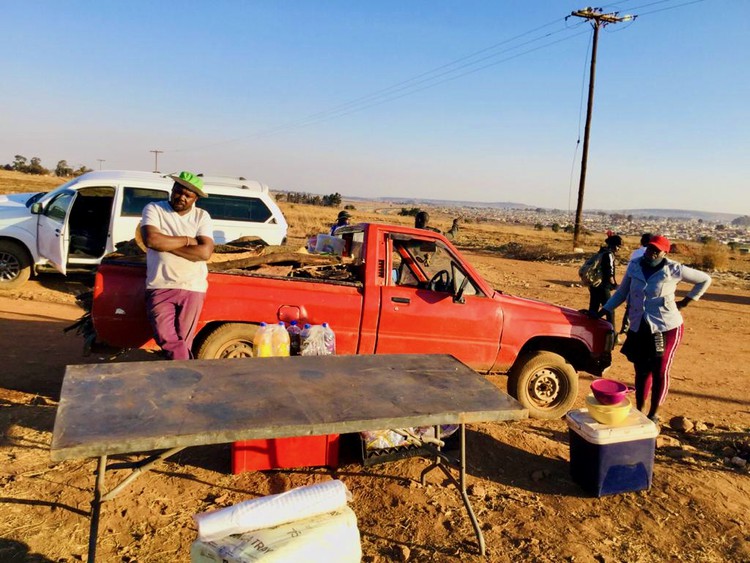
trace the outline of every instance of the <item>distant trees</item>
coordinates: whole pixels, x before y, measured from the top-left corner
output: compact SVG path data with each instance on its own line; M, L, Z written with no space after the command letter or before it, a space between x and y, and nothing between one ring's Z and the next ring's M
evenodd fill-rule
M55 175L59 177L67 177L73 175L73 170L68 165L66 160L60 160L57 165L55 171Z
M277 200L285 200L290 203L295 203L331 207L336 207L340 206L342 199L341 194L337 192L332 194L322 196L299 192L289 192L285 194L281 192L275 196Z
M24 155L15 155L13 163L3 165L2 168L6 170L36 175L45 175L50 174L50 170L44 167L39 157L32 157L29 161ZM84 165L75 170L68 166L66 160L60 160L55 169L54 174L59 177L64 177L79 176L92 170Z
M403 208L399 211L399 215L402 216L410 216L414 217L420 212L420 208L416 207L411 207L413 208Z

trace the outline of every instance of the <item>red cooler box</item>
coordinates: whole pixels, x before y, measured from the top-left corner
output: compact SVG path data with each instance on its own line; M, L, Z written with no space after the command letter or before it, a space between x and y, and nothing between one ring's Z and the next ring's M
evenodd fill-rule
M245 471L319 466L338 467L339 449L339 433L329 435L294 437L271 439L263 439L233 442L232 447L232 472L236 474Z
M615 426L600 424L591 417L586 409L572 410L565 416L569 427L570 451L570 469L573 480L587 491L599 497L606 495L649 489L651 485L656 439L658 428L642 413L633 407L630 413L622 424Z

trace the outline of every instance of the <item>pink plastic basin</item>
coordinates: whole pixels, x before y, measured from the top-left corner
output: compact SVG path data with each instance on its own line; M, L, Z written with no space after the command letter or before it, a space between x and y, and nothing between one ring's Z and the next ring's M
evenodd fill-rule
M622 402L626 397L629 390L628 386L620 382L608 379L599 379L592 382L590 387L593 394L597 401L604 405L613 405Z

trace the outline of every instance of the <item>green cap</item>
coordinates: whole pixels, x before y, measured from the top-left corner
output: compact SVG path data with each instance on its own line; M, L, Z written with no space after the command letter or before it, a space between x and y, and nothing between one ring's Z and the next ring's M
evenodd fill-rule
M171 174L167 176L172 179L177 183L197 194L200 197L207 197L207 194L203 190L203 179L193 173L186 171L182 171L177 175Z

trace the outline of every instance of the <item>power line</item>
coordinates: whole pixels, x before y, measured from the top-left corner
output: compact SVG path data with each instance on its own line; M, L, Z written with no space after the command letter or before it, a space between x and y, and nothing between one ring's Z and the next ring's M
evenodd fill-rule
M378 91L338 105L328 110L315 113L294 122L257 132L253 137L266 137L335 119L401 98L439 85L508 61L524 55L576 37L588 31L574 34L480 66L476 65L525 46L569 30L566 28L545 34L515 46L509 47L496 53L479 58L471 62L456 66L459 62L478 55L483 52L514 40L550 25L546 24L533 30L461 58ZM249 137L241 137L185 150L193 150L218 146L238 141ZM451 66L455 67L436 74L434 72ZM466 72L458 72L467 68Z
M185 152L221 146L252 138L264 138L336 119L431 88L502 63L551 45L576 37L582 33L570 36L481 66L477 65L532 43L543 40L570 29L566 28L541 35L518 45L508 47L495 53L485 54L560 22L559 18L548 23L534 28L528 31L473 52L391 85L296 120L251 134L222 141L188 148L172 149L168 152ZM706 0L692 0L679 5L649 12L650 13L676 8ZM637 7L646 7L673 1L675 0L658 0ZM622 0L606 6L620 5L630 0ZM617 17L618 12L613 12L610 16ZM602 8L594 8L600 12ZM467 68L467 72L459 72ZM570 15L563 20L569 20ZM638 16L629 16L633 19Z
M679 4L672 6L668 6L660 9L642 13L638 14L638 18L643 16L670 10L706 1L704 0L690 0L690 1ZM654 5L660 4L672 0L659 0L661 1L654 2L633 8L633 10Z
M391 95L364 105L353 108L347 111L339 112L314 120L297 124L293 127L294 129L304 127L321 123L329 120L338 118L405 97L421 91L429 89L445 83L508 61L537 50L571 39L588 32L581 32L565 38L563 38L505 58L467 71L456 75L446 77L436 82L416 88L412 88L405 92L398 94L395 92ZM277 133L286 132L287 129L281 127L269 132L261 133L262 136L270 136Z
M316 113L307 116L296 121L259 131L253 134L187 149L174 149L174 152L179 152L219 146L253 137L265 137L316 124L370 108L377 105L398 99L490 67L537 50L561 42L554 41L536 49L530 49L514 56L505 58L462 73L460 71L500 56L529 44L546 39L552 36L570 30L566 28L544 34L517 45L508 47L492 54L484 54L560 22L559 18L548 23L453 60L407 79ZM571 39L574 35L565 39Z
M571 209L570 209L572 193L573 179L575 168L575 163L581 141L581 132L583 112L584 95L586 83L586 66L585 63L582 72L579 107L578 127L577 132L578 133L573 156L572 158L569 182L568 207L568 213L570 214ZM584 59L586 62L589 57L589 52L591 45L589 42Z

